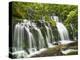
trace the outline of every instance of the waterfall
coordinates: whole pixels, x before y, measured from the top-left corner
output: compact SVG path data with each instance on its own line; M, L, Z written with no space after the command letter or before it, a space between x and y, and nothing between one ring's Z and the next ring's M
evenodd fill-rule
M52 29L49 23L48 24L50 31L50 32L51 40L50 38L52 45L54 42L54 38L53 34Z
M28 49L29 53L32 53L36 51L36 47L34 38L32 34L29 29L30 28L25 27L25 28L28 33L29 37L28 41L29 45L29 51Z
M18 54L18 56L23 54L19 54L21 53L25 54L24 50L25 52L25 50L23 46L24 44L25 46L28 45L26 48L27 50L26 54L29 55L30 55L38 51L43 51L45 47L46 49L47 47L48 45L48 48L53 47L54 39L54 38L53 34L52 29L49 23L45 24L42 25L45 25L41 27L45 28L45 32L47 32L43 34L45 34L45 39L42 33L40 25L39 28L35 22L27 21L29 20L24 20L24 21L15 25L14 32L13 49L14 47L13 51L14 49L13 54ZM67 40L68 42L69 38L68 32L65 26L60 22L59 21L58 17L56 16L53 17L56 22L56 24L58 31L60 35L61 41L63 41ZM38 36L34 36L35 34L33 30L35 30L37 35ZM42 23L46 23L44 22L42 21ZM23 42L26 41L26 43ZM47 43L47 46L46 45Z
M24 20L24 23L23 23L25 27L25 29L28 34L28 38L29 48L27 48L30 54L36 51L37 50L36 45L35 39L34 39L33 35L30 30L31 22L29 21Z
M48 26L45 25L45 27L47 31L46 40L47 38L47 43L50 43L50 34Z
M25 54L24 50L25 52L25 50L23 46L24 44L27 52L26 53L28 56L34 54L32 53L36 53L36 52L45 50L45 48L47 48L54 47L53 43L54 45L54 38L52 30L52 28L49 23L45 24L42 24L45 26L39 27L41 26L37 26L36 22L35 22L28 20L24 20L24 21L15 25L14 31L14 35L13 46L15 49L13 50L17 51L13 53L16 54L22 55L18 53L22 53ZM65 26L60 22L59 21L58 17L56 16L54 16L54 20L56 21L56 25L59 33L60 35L61 41L69 40L68 32ZM42 32L41 28L42 30L42 27L45 28L45 33L43 33ZM36 34L38 36L33 36ZM44 22L42 21L42 23L46 23ZM45 34L45 38L43 35ZM23 52L20 52L21 51Z
M13 54L17 54L22 55L18 53L22 53L22 51L24 51L23 47L24 43L26 45L28 44L28 47L25 48L28 50L29 54L31 54L37 51L39 51L36 49L40 48L38 49L40 50L44 48L46 48L46 46L44 38L42 33L40 29L40 28L37 27L36 24L30 21L23 20L25 21L23 23L19 23L15 25L14 32L14 38L13 43L13 47L15 51L14 50ZM37 39L38 43L38 47L35 45L37 44L34 36L32 35L34 35L31 31L30 29L33 29L37 31L37 35L38 35ZM48 39L47 43L49 43L50 38L49 34L50 35L48 31L50 30L47 30L48 37L46 38ZM23 36L26 34L27 39L26 40L27 44L25 43L24 42L25 37ZM48 26L47 28L49 29ZM26 32L27 33L25 33L25 32ZM27 36L28 36L29 37L27 37Z
M68 32L65 26L61 23L57 23L57 27L61 38L61 40L69 40L69 37Z
M67 29L62 22L59 22L59 20L58 16L53 16L53 18L56 23L57 28L60 35L61 41L70 40L69 37L68 30Z
M44 38L42 34L40 29L37 27L35 23L32 23L33 28L37 31L38 35L38 37L39 49L44 48L45 47Z
M47 32L46 39L48 46L48 47L52 47L53 46L51 42L51 37L53 37L52 30L50 35L50 27L49 27L45 25L46 30Z
M19 24L16 24L14 32L14 38L13 43L14 41L13 46L13 48L17 51L19 51L23 49L22 44L23 44L24 36L24 26L22 26L18 23Z

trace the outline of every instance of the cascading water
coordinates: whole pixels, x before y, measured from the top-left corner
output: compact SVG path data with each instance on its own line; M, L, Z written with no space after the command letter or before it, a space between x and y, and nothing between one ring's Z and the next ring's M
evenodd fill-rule
M17 55L19 57L23 57L21 56L25 57L29 57L37 53L39 53L43 51L47 48L54 47L53 43L54 44L55 43L53 33L53 31L51 26L48 22L47 25L44 19L43 19L42 23L44 24L40 26L41 25L37 26L36 22L35 22L28 20L24 20L24 22L19 23L15 25L14 30L14 37L12 47L12 53L10 54ZM68 31L66 27L64 26L62 22L59 22L59 18L57 16L53 16L50 18L54 19L55 23L56 21L56 26L58 30L61 40L57 41L60 42L63 44L64 43L70 43L70 41ZM71 24L72 30L73 28ZM39 23L41 23L40 20Z
M37 52L39 53L47 48L46 45L47 43L48 47L52 47L53 45L51 41L52 39L53 41L53 36L52 32L51 27L46 25L46 23L44 27L46 28L46 31L44 32L48 33L46 35L46 39L44 37L43 36L41 29L37 27L39 26L36 25L36 23L30 21L24 20L24 22L23 23L19 23L15 25L14 34L13 47L14 48L15 48L12 54L15 55L15 54L19 56L18 57L20 56L21 58L22 54L27 54L27 56L33 55L32 54ZM35 30L38 36L36 38L38 39L36 40L34 35L36 34L31 31L32 30L34 29ZM24 46L23 48L24 44L26 47L27 44L29 45L25 48L27 49L25 52ZM25 43L23 42L25 41L28 43ZM25 38L26 36L27 38L28 39ZM27 50L29 52L26 52ZM45 39L46 41L45 43ZM38 43L38 47L37 45ZM37 42L36 43L36 41L37 41ZM39 51L40 52L38 52L38 51Z
M47 44L50 43L50 35L48 26L45 25L45 27L47 31L47 37L46 35ZM48 46L49 46L49 45L48 44Z
M34 44L36 44L33 36L29 29L30 28L25 27L25 29L28 33L29 37L28 44L29 42L29 51L28 49L29 53L32 53L36 51L36 45Z
M69 40L68 32L64 25L61 23L57 23L57 27L61 38L61 40Z
M69 43L70 41L68 31L66 27L64 26L62 22L59 22L59 20L58 16L54 16L52 17L56 23L57 28L60 35L60 36L62 43Z
M47 33L46 36L46 42L48 46L49 47L53 47L54 38L53 33L51 27L49 23L45 24L45 18L43 16L41 21L42 21L43 24L44 22L44 26L46 30L45 32Z
M23 56L26 57L25 55L26 55L28 54L24 51L23 47L24 35L24 25L23 25L19 23L17 24L16 25L14 31L14 37L13 42L12 46L13 44L12 49L13 52L10 52L12 55L17 57L18 58Z
M50 31L51 40L50 38L51 41L49 42L54 43L54 38L53 34L52 29L49 23L48 24Z
M24 26L22 26L18 23L19 24L16 24L14 32L14 42L13 40L14 44L13 42L13 48L17 51L19 51L23 49L22 44L23 44L24 36Z
M35 23L32 23L33 28L38 32L38 36L39 48L40 49L45 47L44 38L42 34L40 29L37 27Z
M51 42L51 37L53 37L52 33L53 32L49 29L51 28L45 25L45 27L47 31L46 39L48 46L48 47L52 47L53 46ZM51 33L50 35L50 30L51 32Z

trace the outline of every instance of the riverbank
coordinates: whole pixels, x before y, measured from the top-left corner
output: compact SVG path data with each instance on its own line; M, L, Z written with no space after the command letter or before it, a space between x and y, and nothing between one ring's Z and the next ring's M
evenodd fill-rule
M75 42L67 44L56 45L55 47L49 48L48 49L44 51L39 54L34 54L36 55L30 57L41 57L54 56L60 56L73 55L77 55L78 53L78 42L76 40ZM66 54L65 55L65 53L66 53Z

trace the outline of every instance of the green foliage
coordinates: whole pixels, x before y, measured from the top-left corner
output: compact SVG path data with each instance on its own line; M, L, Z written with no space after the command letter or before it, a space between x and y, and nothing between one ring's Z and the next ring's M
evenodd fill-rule
M62 20L65 20L67 16L67 13L68 15L71 10L74 10L78 7L75 5L76 6L72 5L63 5L53 4L55 5L51 4L46 4L36 3L32 3L28 2L30 3L22 2L13 2L12 5L12 17L20 19L26 18L27 19L33 19L38 20L43 16L47 16L45 15L50 16L53 14L53 13L60 17Z
M73 36L73 37L77 37L78 29L78 16L77 18L78 14L77 10L72 10L72 12L71 10L67 16L67 19L65 21L65 25L70 32L70 34L74 35ZM71 23L73 25L73 29L71 29L71 25L70 27ZM71 32L72 32L73 33L71 33Z
M70 11L68 15L67 14L67 19L64 21L67 23L77 23L77 15L78 17L77 12L75 9L74 11Z
M50 16L45 16L45 19L47 23L48 21L51 25L51 26L55 27L56 26L56 22L49 17Z
M50 16L54 15L52 14L59 16L59 19L65 24L67 28L70 33L70 35L74 34L70 31L72 31L70 25L71 24L73 24L74 28L73 31L74 29L74 33L76 37L77 35L78 29L77 25L78 27L78 20L77 15L78 17L77 13L78 15L78 9L77 11L78 6L76 5L68 5L54 4L48 4L42 3L44 4L38 3L33 3L27 2L29 3L25 2L12 2L12 13L13 25L19 21L23 21L23 19L32 20L38 21L44 16L45 17L45 21L51 24L51 26L55 27L56 25L55 21L50 18Z

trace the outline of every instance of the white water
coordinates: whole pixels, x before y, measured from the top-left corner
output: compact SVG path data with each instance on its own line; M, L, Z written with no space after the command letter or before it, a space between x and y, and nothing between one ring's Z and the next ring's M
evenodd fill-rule
M40 29L37 27L35 23L32 24L34 29L38 32L38 36L39 48L40 49L45 47L44 38L42 34Z
M56 24L58 31L60 35L61 41L70 40L69 37L68 31L64 25L62 24L64 23L59 22L59 18L56 16L53 17L56 22Z
M69 37L68 32L66 28L63 24L58 22L57 25L58 30L61 38L61 40L69 40Z
M21 55L22 52L24 55L25 52L23 48L23 46L24 42L23 44L24 38L24 33L27 32L28 38L25 40L28 42L29 46L28 47L30 48L27 48L29 53L29 54L26 52L27 57L29 57L37 53L37 54L41 52L42 51L46 50L45 46L46 46L47 43L48 47L48 48L53 47L54 40L52 30L50 26L49 24L49 26L45 25L46 31L44 32L47 32L46 37L46 38L45 40L42 33L40 29L41 28L38 28L36 24L32 22L24 20L24 22L23 23L19 23L15 25L14 35L13 46L14 48L15 46L15 52L12 53L15 54ZM59 21L58 17L56 16L54 16L54 20L55 20L57 25L56 25L58 29L58 31L60 35L61 41L65 41L66 39L66 41L70 39L69 38L68 32L65 26L60 22ZM38 38L37 36L38 44L39 52L37 49L36 43L37 44L34 36L32 35L34 35L31 31L30 29L33 29L37 31L36 34L37 32ZM45 41L46 39L46 44L45 45ZM25 45L27 45L26 43ZM25 30L27 31L24 31Z
M50 35L50 31L49 27L45 25L45 27L47 31L46 39L48 46L48 47L52 47L53 46L50 41L50 39L52 35Z
M29 39L28 38L29 48L29 52L30 54L36 51L36 44L33 36L29 29L30 28L25 27L25 28L28 33Z
M24 43L22 43L24 39L23 35L24 37L24 28L23 30L24 26L20 26L19 22L18 24L16 24L14 32L14 38L13 43L14 41L13 46L13 48L17 51L22 50L23 49L22 44Z

